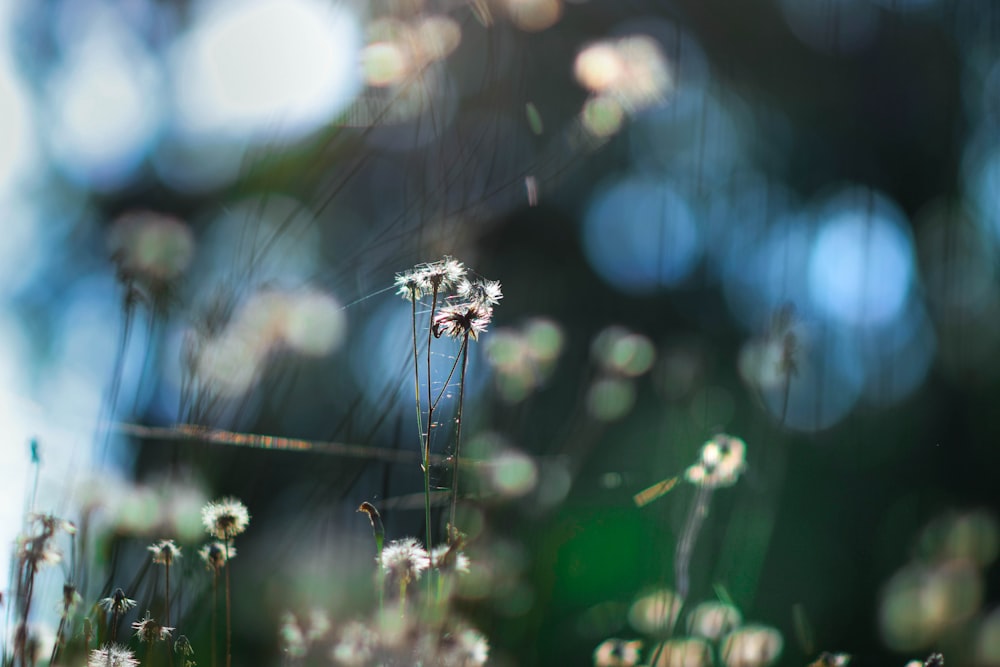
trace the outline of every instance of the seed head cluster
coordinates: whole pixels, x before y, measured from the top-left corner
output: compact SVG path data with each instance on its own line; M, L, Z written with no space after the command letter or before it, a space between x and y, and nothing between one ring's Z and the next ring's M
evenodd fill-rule
M721 434L705 443L701 448L698 461L686 470L685 477L688 481L696 485L711 488L727 487L734 485L745 468L746 444L739 438Z
M461 262L447 256L436 262L419 265L408 271L396 275L395 283L397 294L414 303L429 293L437 297L454 287L455 293L447 297L447 303L432 310L431 329L435 337L469 338L476 340L486 331L493 314L493 308L503 297L500 282L478 278L472 279L467 277L468 270Z
M379 563L385 573L394 580L404 582L416 581L430 565L430 556L416 538L403 538L389 543L382 551L379 559Z
M397 289L397 294L410 301L416 301L420 299L426 294L439 294L458 284L465 277L467 270L463 263L449 256L436 262L418 265L410 270L396 275L395 282Z
M170 565L181 556L181 550L173 540L167 539L155 542L147 548L152 554L152 558L154 563L166 565Z
M98 604L108 613L115 614L119 616L131 609L136 605L136 601L127 597L121 588L117 588L111 596L99 600Z
M110 644L102 648L92 650L88 658L87 667L137 667L140 663L135 657L131 650L123 646L115 644Z
M198 555L206 565L206 568L218 572L226 565L228 561L236 556L237 552L234 546L218 542L212 542L204 546L199 550Z
M209 503L202 509L202 520L205 530L211 535L221 540L230 540L245 531L249 523L250 515L245 505L237 499L228 497L221 500Z
M149 611L147 611L145 617L139 621L133 622L131 626L140 642L151 643L158 641L166 641L170 639L172 633L175 628L164 626L151 617Z

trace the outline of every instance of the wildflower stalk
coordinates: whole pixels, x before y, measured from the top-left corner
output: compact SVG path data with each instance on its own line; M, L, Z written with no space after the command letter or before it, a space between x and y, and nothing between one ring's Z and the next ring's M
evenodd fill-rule
M226 560L225 567L226 623L226 667L231 667L231 600L230 577L229 550L229 540L225 540L225 544Z
M420 436L422 453L422 468L424 480L425 508L426 540L429 545L431 528L430 507L430 483L429 460L429 448L427 441L430 433L424 433L419 376L419 354L417 345L416 298L411 298L411 304L412 342L413 346L415 401L418 426L418 435ZM380 584L379 588L380 604L380 611L382 604L382 588ZM381 556L381 544L378 551Z
M70 615L74 606L76 592L76 588L70 583L65 583L63 589L63 602L58 629L57 629L53 645L49 663L50 667L54 667L57 663L57 659L58 653L64 642L64 638Z
M456 421L456 440L453 467L452 499L450 517L450 526L455 527L458 492L459 470L459 464L464 397L465 391L465 381L468 362L468 353L470 332L466 331L463 338L461 353L461 370L459 392L459 398Z
M212 568L212 622L211 645L211 666L216 667L217 661L218 609L218 597L217 593L218 585L218 568Z
M709 505L712 493L712 487L708 485L699 485L697 489L695 498L687 517L681 538L676 546L675 567L675 576L677 591L681 598L685 599L689 590L690 564L695 542L709 510Z
M371 524L376 545L377 556L376 559L380 566L376 568L378 581L377 582L377 596L379 612L382 613L384 606L384 586L385 574L382 565L383 557L384 535L384 528L379 514L376 508L371 503L363 502L360 506L358 510L367 514Z
M169 627L170 625L170 560L168 559L165 563L165 625ZM168 663L169 667L173 667L173 651L168 648L167 652L168 656Z
M433 335L433 322L436 309L439 286L439 281L433 281L432 302L427 337L426 374L428 406L427 427L424 433L423 464L424 480L426 536L425 545L429 551L432 547L431 513L429 457L431 434L435 405L432 399L431 364L431 342Z

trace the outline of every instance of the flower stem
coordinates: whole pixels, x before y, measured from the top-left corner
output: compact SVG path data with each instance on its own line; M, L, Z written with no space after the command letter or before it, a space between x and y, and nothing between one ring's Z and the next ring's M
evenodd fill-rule
M465 388L465 381L468 362L468 351L469 331L464 334L461 353L461 370L459 392L459 400L456 421L456 441L453 466L452 500L450 518L451 528L455 527L458 492L459 470L459 462Z
M418 435L420 440L422 459L422 469L424 480L424 495L426 534L427 543L429 546L431 536L429 450L428 442L429 436L429 425L426 433L423 424L419 375L419 356L417 344L416 299L411 299L411 308L412 338L413 347L416 415L418 424ZM382 592L380 586L380 609Z
M170 560L169 558L165 560L165 626L170 628ZM173 667L173 651L171 650L168 641L168 663L169 667Z
M211 663L212 667L216 667L217 663L217 632L218 603L217 599L218 577L218 569L213 566L212 573L212 622L211 645Z
M425 491L426 547L429 551L432 547L431 539L432 535L430 515L429 453L433 421L434 405L432 401L431 356L431 343L433 335L433 322L437 304L438 286L436 282L433 287L431 308L427 336L426 369L425 377L427 385L428 413L426 430L424 432L424 447L423 456Z
M686 598L689 588L689 570L695 542L701 527L708 514L712 488L708 485L699 485L697 491L694 502L688 515L681 538L677 546L675 560L675 583L678 593L682 600Z
M229 549L229 540L225 540L226 559L225 570L226 620L226 667L231 667L231 599L230 576Z

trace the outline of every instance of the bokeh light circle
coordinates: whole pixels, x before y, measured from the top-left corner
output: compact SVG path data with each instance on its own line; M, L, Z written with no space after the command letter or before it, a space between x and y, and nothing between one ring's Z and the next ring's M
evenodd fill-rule
M902 215L895 206L876 194L858 190L852 190L833 200L828 208L829 214L821 225L809 259L809 293L818 310L836 322L856 326L888 324L900 315L909 296L914 272L914 257L913 244Z
M587 257L593 267L606 281L624 291L634 293L650 292L658 288L678 286L689 275L701 256L701 239L689 202L668 184L640 178L628 178L604 188L590 201L584 222L583 241Z

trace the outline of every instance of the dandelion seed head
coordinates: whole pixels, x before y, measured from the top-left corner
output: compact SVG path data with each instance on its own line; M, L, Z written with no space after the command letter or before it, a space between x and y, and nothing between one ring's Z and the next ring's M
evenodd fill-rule
M733 486L745 469L746 446L743 440L727 435L721 434L706 442L701 448L698 461L687 469L684 477L693 484L713 488Z
M233 546L218 542L214 542L204 545L198 552L199 556L206 564L207 569L218 571L222 569L230 559L234 558L237 554L237 549Z
M167 539L155 542L146 548L153 554L152 558L154 563L168 565L181 556L181 550L173 540Z
M411 301L417 301L423 296L424 292L429 286L425 276L418 270L414 270L396 274L394 284L397 289L397 295L401 296L405 299Z
M489 644L485 636L476 629L466 627L443 638L439 648L438 663L444 667L478 667L485 664L489 655Z
M15 543L15 550L18 560L29 565L36 571L43 567L60 563L62 559L61 553L50 545L48 536L44 535L36 537L19 536Z
M682 598L669 589L659 589L646 594L638 598L632 605L628 613L628 618L632 627L641 633L652 635L662 634L673 628L683 604Z
M74 585L67 583L63 585L63 595L57 609L60 614L66 616L72 615L75 610L82 600L81 596Z
M775 629L760 625L752 625L744 627L729 634L724 641L720 653L722 658L727 667L765 667L775 662L780 655L783 647L783 640L781 634Z
M60 518L52 514L42 513L31 513L29 516L30 521L40 527L41 531L41 536L53 536L59 530L71 535L76 533L76 525L71 521Z
M88 659L87 667L137 667L140 663L134 656L131 650L122 645L110 644L102 648L92 650Z
M454 286L465 277L467 270L463 263L449 256L446 256L437 262L432 263L427 266L427 278L432 288L436 287L439 292L446 290Z
M595 649L593 657L595 667L633 667L639 663L640 651L642 644L642 640L633 640L629 641L613 638L604 641Z
M341 631L339 640L331 651L331 657L335 663L347 667L361 667L368 664L374 652L377 642L377 637L366 625L358 621L352 621L345 625Z
M143 619L132 623L131 626L140 642L151 643L168 640L175 628L163 626L150 616L150 612L148 610Z
M432 329L436 337L445 336L456 338L461 338L468 334L470 338L477 341L480 334L486 331L492 317L492 309L487 306L473 302L444 306L435 314Z
M690 634L715 641L739 626L742 621L742 616L736 607L719 602L703 602L695 607L688 619L688 628Z
M498 304L503 297L500 281L482 280L469 281L468 279L463 279L458 282L456 289L456 294L461 300L472 303L488 307Z
M221 500L209 503L202 508L202 521L205 529L209 534L222 540L229 540L245 531L250 519L249 513L245 505L237 499L232 497L228 497Z
M174 651L186 657L190 657L194 655L194 649L186 635L180 635L174 643Z
M98 605L100 606L108 613L120 615L135 607L136 601L127 597L121 588L117 588L111 596L102 599L98 601Z
M403 538L389 543L383 550L380 556L379 562L384 571L389 575L401 581L416 581L424 571L430 566L430 559L425 549L415 538Z
M710 667L712 663L710 646L704 640L697 638L679 638L664 642L658 649L659 657L655 663L656 667Z
M291 612L285 611L282 616L279 633L282 649L290 658L301 658L305 656L308 648L305 636L294 615Z
M470 560L462 551L453 548L447 544L441 544L432 550L430 556L431 567L433 567L444 572L455 572L465 574L470 573Z

